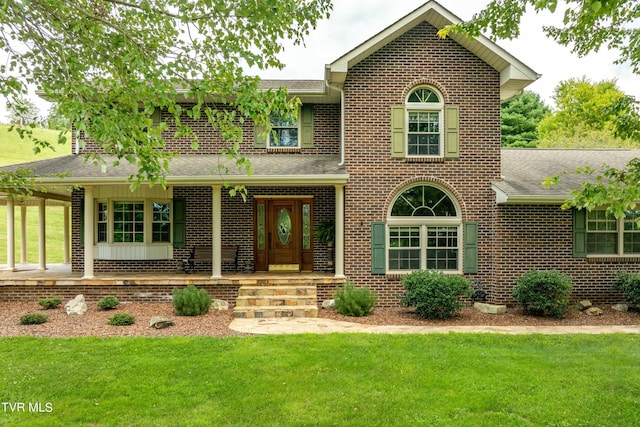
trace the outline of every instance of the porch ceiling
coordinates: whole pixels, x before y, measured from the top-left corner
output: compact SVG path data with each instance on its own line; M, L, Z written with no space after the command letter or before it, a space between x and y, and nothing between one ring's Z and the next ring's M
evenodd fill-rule
M226 183L259 186L271 185L292 186L326 185L345 184L349 179L344 167L339 165L340 157L331 155L304 155L276 154L245 156L250 160L253 172L249 177L244 170L238 170L234 163L221 155L195 154L197 155L181 155L171 160L167 181L167 185L212 185ZM118 167L111 166L115 158L103 156L108 166L104 169L100 166L85 161L85 155L71 155L51 159L2 167L0 171L10 171L20 167L32 168L35 172L37 183L49 187L52 194L68 194L70 186L117 184L128 184L128 178L136 172L136 166L122 161ZM69 171L69 176L61 178L55 175ZM225 168L229 172L219 172Z

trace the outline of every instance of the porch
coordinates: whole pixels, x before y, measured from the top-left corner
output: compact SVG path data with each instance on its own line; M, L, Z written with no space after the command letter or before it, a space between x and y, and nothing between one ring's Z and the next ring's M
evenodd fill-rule
M17 264L12 272L6 265L0 265L0 302L21 301L33 302L35 308L38 298L59 297L65 302L82 293L89 303L95 303L101 298L107 295L115 295L122 303L143 302L171 302L173 288L193 285L208 292L213 298L228 301L231 307L236 307L235 317L281 317L296 316L313 317L311 311L325 300L331 298L337 286L345 282L345 278L338 278L332 273L306 272L292 273L269 272L253 273L226 273L219 278L212 278L210 273L160 273L156 274L123 272L119 273L103 273L90 278L84 277L82 273L72 272L70 264L49 264L45 270L40 269L38 264ZM241 306L253 308L250 310L240 309ZM304 302L298 302L299 296L303 296ZM265 301L269 301L269 307L265 307Z

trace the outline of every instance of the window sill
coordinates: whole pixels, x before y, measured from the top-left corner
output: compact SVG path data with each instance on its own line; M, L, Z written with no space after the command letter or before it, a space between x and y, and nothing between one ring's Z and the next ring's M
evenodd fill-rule
M268 147L266 152L281 153L297 153L301 152L301 151L300 147Z
M605 263L636 263L640 262L640 255L631 256L627 255L623 256L596 256L590 255L592 256L587 256L587 262L592 264Z
M445 162L445 158L443 157L405 157L404 160L408 163L443 163Z

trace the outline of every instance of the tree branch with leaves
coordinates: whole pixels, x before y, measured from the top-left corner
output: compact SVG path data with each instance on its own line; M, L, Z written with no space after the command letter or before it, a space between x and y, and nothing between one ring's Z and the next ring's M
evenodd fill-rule
M164 135L170 127L175 130L172 137L189 138L193 149L198 149L199 140L183 117L202 118L231 142L225 154L246 164L238 150L242 122L248 119L268 127L271 112L296 112L297 102L288 98L286 90L260 91L257 77L246 75L245 68L281 68L285 65L278 59L286 38L299 45L321 19L327 18L332 8L330 0L209 0L205 1L163 0L132 2L117 0L33 0L26 2L8 0L0 8L0 48L8 59L0 68L0 94L11 100L25 96L29 87L37 87L47 99L56 104L57 114L68 118L74 125L80 144L86 143L89 137L109 155L136 165L138 172L130 177L135 186L143 182L164 183L173 153L165 146ZM163 122L153 127L153 115L157 108L164 109ZM180 103L180 96L193 100L193 105L185 106ZM94 154L93 161L104 162L102 156Z

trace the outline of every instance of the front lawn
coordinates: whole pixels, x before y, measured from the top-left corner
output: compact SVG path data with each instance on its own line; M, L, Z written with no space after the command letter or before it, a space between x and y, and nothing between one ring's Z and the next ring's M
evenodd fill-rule
M10 338L0 339L2 369L0 425L108 425L181 426L204 425L276 426L507 425L640 425L640 337L635 335L530 335L512 336L492 334L406 335L336 334L312 335L209 338L76 338L72 339Z

